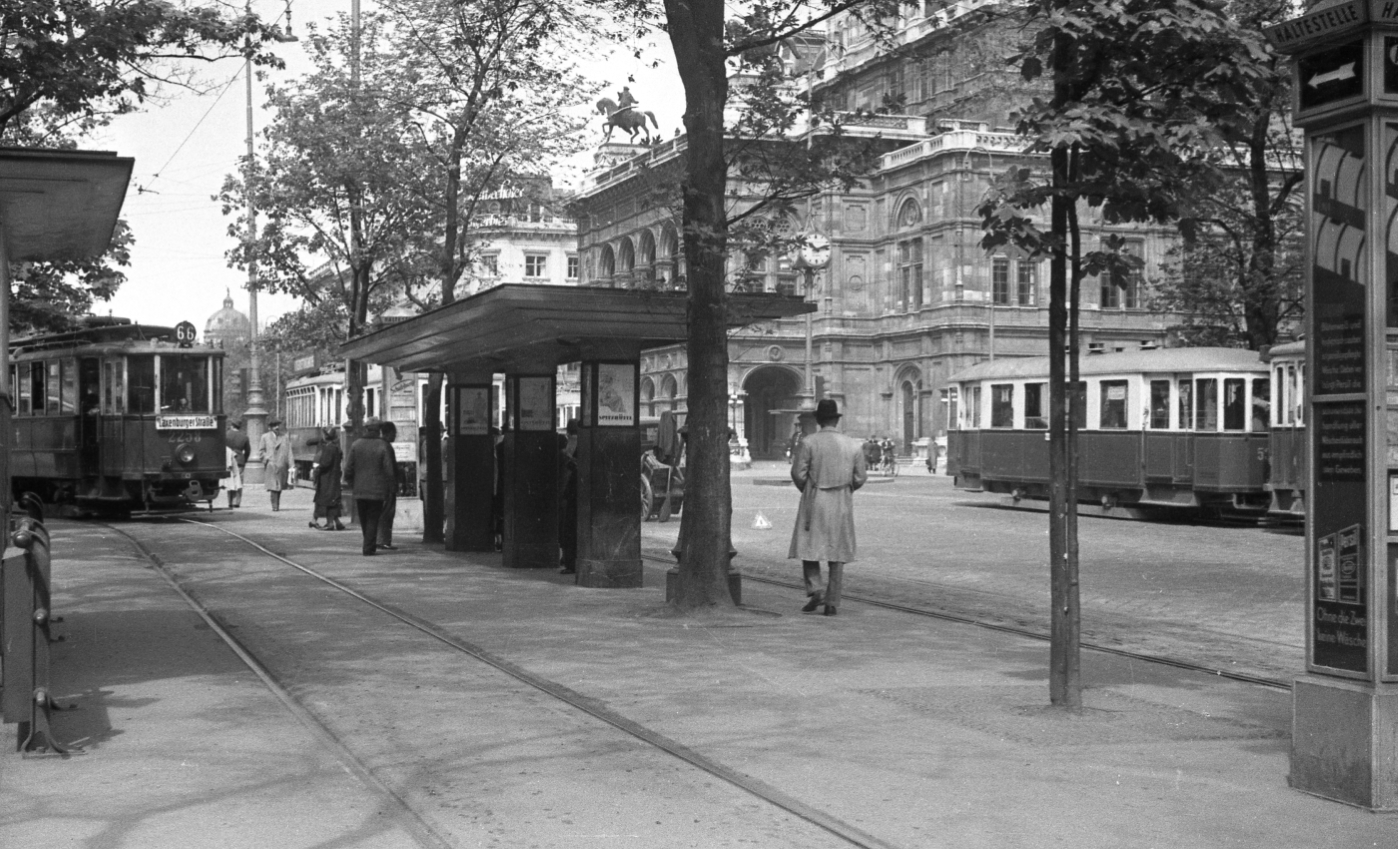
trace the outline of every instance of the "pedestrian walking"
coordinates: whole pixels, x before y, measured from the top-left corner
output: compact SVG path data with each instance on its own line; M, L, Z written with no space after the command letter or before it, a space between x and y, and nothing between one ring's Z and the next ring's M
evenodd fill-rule
M396 472L393 451L381 437L381 421L371 417L364 422L364 435L357 439L350 448L343 465L343 485L353 490L356 511L363 535L362 553L367 556L376 554L378 529L385 502L395 482Z
M808 600L802 612L813 612L824 603L824 615L835 616L841 603L844 564L855 560L856 548L852 494L867 481L867 465L861 442L840 433L837 428L841 415L835 400L825 399L818 403L815 415L819 430L801 440L792 463L791 478L802 494L788 557L802 560L803 576ZM828 582L822 582L821 561L828 563Z
M281 419L273 419L268 422L269 430L261 436L259 447L259 458L264 465L264 486L269 494L273 511L279 511L281 492L289 487L288 480L291 462L291 446Z
M381 425L381 438L388 447L390 454L394 459L393 483L385 500L377 535L377 546L392 550L396 548L392 543L392 535L398 492L403 483L401 468L396 460L396 453L393 448L397 435L396 425L391 421L384 420Z
M336 428L330 427L324 430L322 441L312 468L311 477L315 489L313 517L309 524L311 528L321 530L345 530L340 518L342 492L341 481L343 453ZM323 526L316 521L322 518L326 519Z
M230 480L235 480L236 488L225 485L230 509L241 507L243 478L243 472L251 452L251 446L249 438L243 431L243 423L241 419L230 418L228 424L225 436L226 447L234 452L236 460L237 470L237 476L230 476Z

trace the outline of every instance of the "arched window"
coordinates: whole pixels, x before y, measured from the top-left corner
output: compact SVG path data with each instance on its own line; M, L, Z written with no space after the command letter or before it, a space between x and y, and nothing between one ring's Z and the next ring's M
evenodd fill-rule
M640 272L640 277L648 287L653 286L657 279L656 270L656 244L653 236L649 229L641 232L639 239L639 250L637 258L637 267Z
M610 245L604 245L601 250L599 266L599 276L605 281L610 282L615 274L615 255Z
M635 257L633 244L630 239L623 239L620 244L617 255L616 271L621 274L627 274L631 272L635 266Z
M909 197L900 207L897 219L897 228L902 229L911 228L921 223L923 218L921 209L917 201Z
M664 409L673 410L677 409L676 398L678 393L677 380L671 375L666 375L663 379L661 385L660 396Z
M649 377L644 377L641 382L641 404L644 411L644 415L648 417L655 417L656 413L654 400L655 396L655 386L653 380Z

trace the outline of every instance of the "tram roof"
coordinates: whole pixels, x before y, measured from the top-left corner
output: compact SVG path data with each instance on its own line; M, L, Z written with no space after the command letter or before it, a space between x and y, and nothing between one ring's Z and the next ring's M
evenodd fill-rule
M1 229L10 261L34 261L80 259L102 254L109 244L133 169L134 159L105 152L34 149L0 148L0 219L5 223Z
M591 359L633 358L642 350L683 341L688 337L688 297L686 293L592 287L506 284L485 291L424 314L350 340L340 348L342 356L414 371L440 371L454 368L505 371ZM727 297L729 328L816 311L801 297L776 294L732 294Z
M1235 348L1202 347L1198 348L1169 348L1081 355L1079 363L1080 374L1084 376L1116 374L1238 371L1266 372L1266 368L1257 351ZM949 378L951 382L1047 377L1049 368L1049 357L1005 358L984 362L952 374Z

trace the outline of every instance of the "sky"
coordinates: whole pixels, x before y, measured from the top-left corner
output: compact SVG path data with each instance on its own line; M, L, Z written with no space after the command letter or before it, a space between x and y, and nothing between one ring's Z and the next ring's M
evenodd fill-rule
M238 157L247 152L247 93L242 61L228 60L199 68L202 79L213 89L209 94L178 93L162 104L150 104L141 112L122 117L86 145L89 149L110 151L136 159L122 212L136 238L126 281L111 302L95 304L93 312L129 318L140 323L171 326L187 319L202 332L208 317L221 308L226 294L231 294L236 309L249 313L246 271L228 267L225 254L236 242L226 231L234 216L224 217L216 197L226 175L236 172ZM655 69L622 48L589 61L583 73L606 88L605 94L614 98L622 85L629 84L641 107L655 112L664 138L669 138L680 125L685 101L668 43L661 40L648 57L662 63ZM337 13L349 14L349 1L294 0L292 31L304 35L307 21L322 26ZM258 293L259 324L264 326L300 304L294 296ZM283 83L304 74L310 67L297 43L278 45L287 70L271 72ZM265 18L276 18L287 7L278 0L253 0L253 10ZM254 126L259 131L270 118L260 110L264 83L253 79ZM586 132L601 142L601 115L589 122Z

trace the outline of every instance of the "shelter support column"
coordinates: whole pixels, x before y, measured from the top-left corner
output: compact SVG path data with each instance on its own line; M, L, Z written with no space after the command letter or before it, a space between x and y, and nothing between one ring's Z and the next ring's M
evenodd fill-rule
M561 448L555 422L556 369L550 364L506 374L508 426L502 444L504 500L503 564L512 568L556 568L559 564L559 472Z
M642 586L641 535L641 435L636 403L639 396L639 355L625 359L583 360L581 374L581 414L577 458L578 492L577 510L578 536L577 583L581 586L601 588L637 588Z
M493 516L493 496L496 483L495 466L495 438L489 429L497 419L493 375L488 372L452 372L445 388L447 400L446 424L449 436L446 448L445 515L446 521L445 548L450 551L484 552L494 550Z

